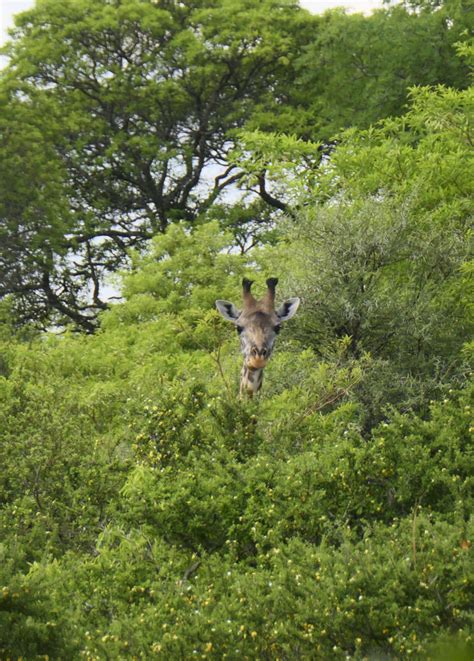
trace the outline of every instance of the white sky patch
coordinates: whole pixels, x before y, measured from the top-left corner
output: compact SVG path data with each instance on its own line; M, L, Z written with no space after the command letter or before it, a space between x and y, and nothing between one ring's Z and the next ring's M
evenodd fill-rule
M14 27L14 15L20 13L33 7L35 3L34 0L0 0L0 47L3 46L8 39L8 30ZM6 66L8 59L4 56L0 56L0 69Z
M322 13L328 9L332 9L338 7L343 7L350 13L358 12L368 14L377 9L381 8L383 4L382 0L300 0L300 4L302 7L315 14Z
M34 0L0 0L0 44L3 44L8 38L7 30L14 26L13 16L31 8L35 5Z

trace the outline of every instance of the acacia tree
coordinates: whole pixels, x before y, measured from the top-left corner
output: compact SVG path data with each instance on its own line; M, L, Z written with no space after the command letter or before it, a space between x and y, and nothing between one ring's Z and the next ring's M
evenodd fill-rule
M191 223L217 200L224 189L238 181L240 174L236 166L228 163L227 155L233 144L233 131L243 126L252 115L281 101L292 75L291 60L304 42L312 19L291 0L266 0L258 5L248 0L196 0L184 3L168 0L112 0L98 4L95 0L43 1L34 9L19 16L9 49L10 63L2 78L0 151L8 197L1 209L2 224L1 295L13 293L26 318L69 320L88 330L94 330L96 312L106 305L103 294L103 277L123 265L130 246L140 246L156 232L163 232L172 221L185 220Z

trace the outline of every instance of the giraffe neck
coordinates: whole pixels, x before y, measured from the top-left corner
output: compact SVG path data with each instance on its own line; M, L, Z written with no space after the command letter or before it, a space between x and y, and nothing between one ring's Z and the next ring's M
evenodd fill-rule
M246 394L251 397L259 391L262 385L263 377L263 368L253 368L249 366L244 362L241 373L240 394L242 396Z

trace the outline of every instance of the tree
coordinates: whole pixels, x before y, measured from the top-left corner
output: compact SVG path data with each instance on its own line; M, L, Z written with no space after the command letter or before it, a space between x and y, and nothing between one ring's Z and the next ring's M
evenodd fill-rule
M290 60L305 41L310 16L291 1L267 0L256 5L248 0L176 2L171 0L157 4L149 0L117 0L101 3L91 0L45 1L17 18L17 27L9 49L10 63L2 78L2 159L6 168L12 152L18 154L9 178L16 181L9 195L13 202L2 207L4 262L1 275L2 293L15 293L20 306L36 319L72 320L78 326L92 331L97 311L105 307L103 291L104 277L125 263L129 246L141 247L155 233L165 231L170 223L183 219L191 223L218 199L223 190L241 178L237 168L226 161L235 129L242 127L258 107L277 104L292 76ZM13 278L12 263L20 265ZM27 233L17 229L27 223ZM15 119L18 110L22 124Z

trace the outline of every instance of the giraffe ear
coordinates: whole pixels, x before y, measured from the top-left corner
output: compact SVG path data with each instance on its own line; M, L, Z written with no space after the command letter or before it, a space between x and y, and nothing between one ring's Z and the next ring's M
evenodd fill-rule
M286 300L276 312L280 322L286 321L294 316L299 306L300 302L300 298L291 298Z
M216 300L216 308L225 319L234 323L236 322L240 315L240 311L236 307L235 305L228 301L222 300Z

